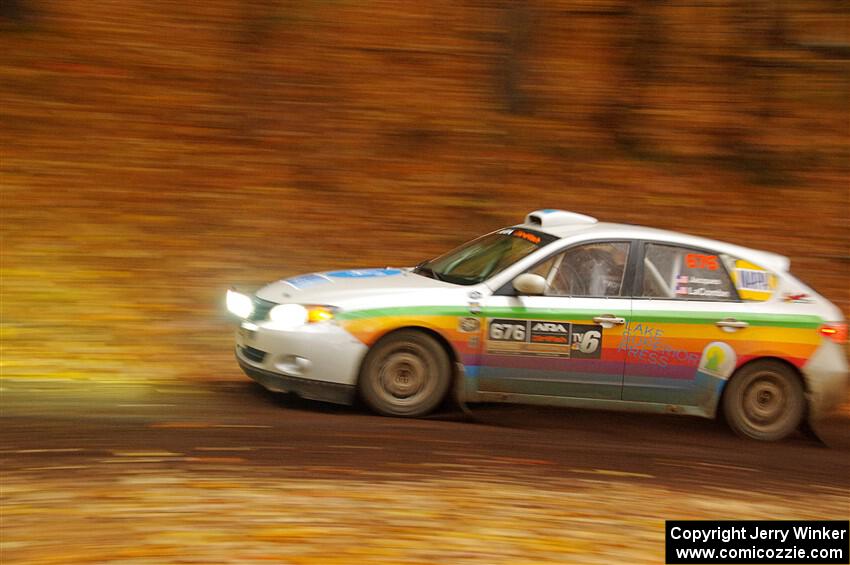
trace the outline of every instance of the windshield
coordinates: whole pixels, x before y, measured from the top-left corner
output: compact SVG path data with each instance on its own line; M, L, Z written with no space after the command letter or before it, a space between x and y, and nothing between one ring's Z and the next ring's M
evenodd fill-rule
M554 236L533 230L514 228L508 228L481 237L465 244L443 255L419 265L414 272L448 282L463 285L477 284L495 275L516 262L555 240Z

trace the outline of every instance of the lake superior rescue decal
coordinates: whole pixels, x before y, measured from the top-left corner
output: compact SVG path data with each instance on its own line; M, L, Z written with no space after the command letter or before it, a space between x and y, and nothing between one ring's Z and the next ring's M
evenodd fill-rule
M549 356L571 358L601 358L602 326L590 324L573 324L568 322L541 320L524 320L496 318L487 320L486 352L491 354L516 355Z

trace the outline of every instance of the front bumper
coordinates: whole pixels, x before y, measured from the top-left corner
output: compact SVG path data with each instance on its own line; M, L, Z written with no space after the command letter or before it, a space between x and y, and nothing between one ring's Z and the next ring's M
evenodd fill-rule
M347 385L294 377L257 368L244 361L237 350L237 361L245 374L267 389L276 392L293 393L303 398L347 405L353 404L356 392L356 385Z
M261 322L255 323L243 322L236 335L236 355L239 365L246 374L269 390L294 393L305 398L348 404L353 403L359 369L367 350L365 345L339 326L332 323L307 324L297 329L278 329L271 323Z

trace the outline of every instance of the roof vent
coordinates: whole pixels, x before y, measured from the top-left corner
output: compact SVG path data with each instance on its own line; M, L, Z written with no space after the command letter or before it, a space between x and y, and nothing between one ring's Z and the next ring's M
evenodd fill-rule
M551 227L569 225L589 225L597 223L597 219L587 215L566 211L554 209L543 209L529 213L524 220L526 224L544 227Z

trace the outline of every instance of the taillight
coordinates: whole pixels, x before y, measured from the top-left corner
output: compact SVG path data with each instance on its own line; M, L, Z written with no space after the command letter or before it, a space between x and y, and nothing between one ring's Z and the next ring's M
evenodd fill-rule
M842 344L848 341L848 326L846 322L826 322L819 329L819 333L837 343Z

